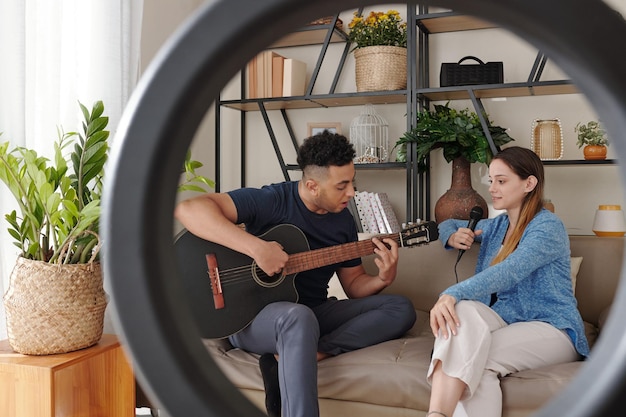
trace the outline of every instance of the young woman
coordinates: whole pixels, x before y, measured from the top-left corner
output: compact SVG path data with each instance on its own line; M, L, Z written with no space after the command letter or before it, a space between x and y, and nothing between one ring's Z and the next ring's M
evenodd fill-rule
M481 242L475 276L445 289L431 311L430 325L436 339L428 376L432 389L428 416L439 417L463 416L476 417L499 417L502 413L502 395L498 377L527 369L576 360L589 354L589 349L570 279L570 257L569 240L565 227L556 215L543 208L544 171L542 162L532 150L519 147L509 147L496 154L489 167L490 191L494 208L507 211L493 219L480 220L474 233L467 226L467 220L446 220L439 225L440 238L446 247L467 250L475 240Z

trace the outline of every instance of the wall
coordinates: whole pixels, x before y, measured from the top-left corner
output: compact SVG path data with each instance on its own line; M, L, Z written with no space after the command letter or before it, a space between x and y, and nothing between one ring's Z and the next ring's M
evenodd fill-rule
M141 60L141 69L142 75L155 57L161 50L165 42L178 30L184 25L185 21L197 8L203 4L212 2L214 0L180 0L176 1L166 0L145 0L144 5L144 19L142 27ZM211 108L199 127L191 147L193 159L203 162L205 166L199 169L197 173L215 179L214 164L214 142L215 132L214 113ZM192 196L192 192L184 192L178 197L182 199Z

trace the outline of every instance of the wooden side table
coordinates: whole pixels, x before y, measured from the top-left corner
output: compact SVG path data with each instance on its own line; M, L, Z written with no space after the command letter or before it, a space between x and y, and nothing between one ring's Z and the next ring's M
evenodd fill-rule
M32 356L15 353L11 348L7 340L0 341L0 417L135 417L135 381L131 367L115 335L104 335L99 343L90 348L64 354L40 356Z

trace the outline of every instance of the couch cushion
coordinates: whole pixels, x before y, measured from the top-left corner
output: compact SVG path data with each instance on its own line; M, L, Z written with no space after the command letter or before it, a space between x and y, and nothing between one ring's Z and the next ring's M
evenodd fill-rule
M536 409L544 405L564 388L575 376L584 362L574 362L547 366L530 370L523 371L512 374L502 379L501 384L504 402L509 409Z
M321 361L319 365L318 376L319 397L324 398L422 410L428 410L430 387L426 380L426 376L433 344L433 337L424 333L419 337L409 337L390 341ZM535 409L541 407L551 399L569 382L573 379L583 362L576 362L549 366L520 372L504 377L501 382L505 404L508 409ZM258 355L251 354L235 348L227 349L224 344L206 340L207 347L220 368L236 387L263 391L263 385L258 365Z
M583 258L584 257L570 257L571 271L571 278L573 291L575 292L576 286L577 277Z
M409 337L386 342L324 360L319 363L318 376L319 398L326 398L424 410L428 407L430 388L425 378L433 345L433 336L417 337ZM205 345L218 365L236 387L263 390L263 385L258 364L258 356L236 348L230 349L222 342L207 340Z

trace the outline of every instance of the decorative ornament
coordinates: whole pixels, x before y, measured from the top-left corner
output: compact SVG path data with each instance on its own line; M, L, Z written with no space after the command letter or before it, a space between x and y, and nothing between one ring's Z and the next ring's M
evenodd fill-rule
M536 119L533 121L531 137L531 149L538 155L541 160L558 160L562 158L564 145L562 129L560 120L558 118L554 119Z
M356 153L355 163L382 163L387 161L389 141L388 140L388 122L376 113L373 104L366 104L361 114L352 120L350 128L350 141L354 146Z

